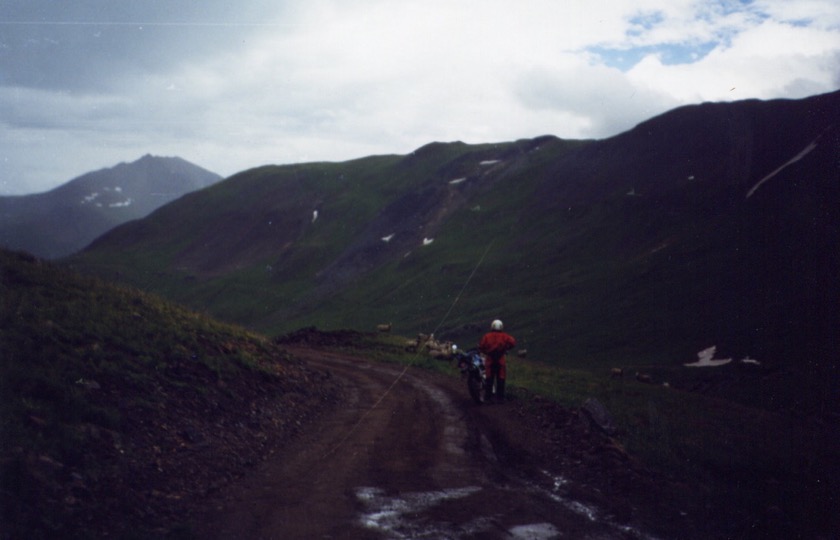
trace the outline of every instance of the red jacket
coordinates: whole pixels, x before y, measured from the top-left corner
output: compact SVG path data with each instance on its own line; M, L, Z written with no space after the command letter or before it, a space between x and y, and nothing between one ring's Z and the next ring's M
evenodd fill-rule
M507 351L516 346L516 341L512 336L502 331L491 331L482 337L479 344L479 350L488 357L497 361L504 358L504 355Z

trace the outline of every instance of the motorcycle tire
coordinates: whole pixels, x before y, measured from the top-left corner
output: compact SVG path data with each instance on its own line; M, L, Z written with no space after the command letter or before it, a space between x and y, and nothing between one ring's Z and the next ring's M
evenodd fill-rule
M483 382L481 378L472 375L467 378L468 390L470 395L475 403L479 404L483 403Z

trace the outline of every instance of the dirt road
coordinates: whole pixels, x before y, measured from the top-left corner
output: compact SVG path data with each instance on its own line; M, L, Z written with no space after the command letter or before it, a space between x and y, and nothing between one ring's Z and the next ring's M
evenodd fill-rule
M197 528L200 537L225 539L338 538L654 538L636 523L629 502L609 508L598 507L599 490L582 486L564 475L563 459L552 459L522 450L541 443L545 435L520 423L517 408L507 405L479 406L472 403L459 381L418 370L363 361L328 353L299 351L314 366L328 370L347 382L345 404L297 437L278 457L218 496Z

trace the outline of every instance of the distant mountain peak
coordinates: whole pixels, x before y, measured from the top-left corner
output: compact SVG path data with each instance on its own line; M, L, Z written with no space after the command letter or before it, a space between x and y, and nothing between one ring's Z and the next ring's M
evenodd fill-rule
M220 180L220 176L177 157L160 157L147 154L130 163L123 163L84 174L48 192L19 197L0 197L0 246L12 249L28 251L40 257L53 258L67 255L84 247L99 235L126 221L144 217L161 206L175 200L185 194L208 186Z

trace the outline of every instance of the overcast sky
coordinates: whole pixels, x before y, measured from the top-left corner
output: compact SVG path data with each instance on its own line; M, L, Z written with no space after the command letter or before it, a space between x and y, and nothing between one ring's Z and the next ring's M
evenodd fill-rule
M603 138L623 132L646 119L683 104L746 99L799 98L840 89L840 11L837 0L403 0L72 0L1 0L0 5L0 195L46 191L84 173L150 154L180 157L225 176L259 165L350 159L373 154L405 154L431 141L497 142L549 134L565 138Z

